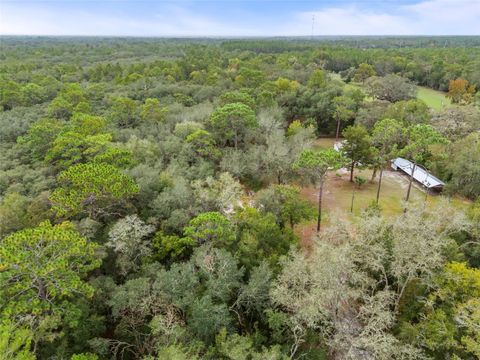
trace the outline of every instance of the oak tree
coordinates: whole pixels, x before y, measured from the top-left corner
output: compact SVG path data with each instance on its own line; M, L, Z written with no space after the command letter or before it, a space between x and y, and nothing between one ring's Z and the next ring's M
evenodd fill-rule
M216 133L218 140L221 140L225 144L233 141L233 145L235 149L238 149L239 145L244 139L245 134L248 129L252 129L257 126L257 122L254 111L248 106L242 103L229 103L216 109L211 116L209 120L209 124L214 132Z

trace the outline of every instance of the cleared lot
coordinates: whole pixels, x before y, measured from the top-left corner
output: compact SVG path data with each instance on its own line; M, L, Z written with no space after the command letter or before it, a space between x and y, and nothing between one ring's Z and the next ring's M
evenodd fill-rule
M336 172L329 172L323 194L323 203L322 226L327 227L333 222L340 220L353 221L375 200L378 183L378 175L374 182L370 181L372 174L371 170L358 170L354 173L369 180L359 188L355 188L355 196L353 213L350 212L352 192L355 185L349 181L349 174L347 170L343 169ZM379 204L384 216L393 216L402 214L404 201L409 181L408 177L392 170L385 170L383 177ZM440 194L428 194L418 185L414 183L409 203L419 206L433 206L446 199L454 206L460 209L466 209L470 203L468 200L458 197L447 197ZM302 244L308 247L311 242L311 236L315 231L316 222L299 225L296 231L302 239ZM318 190L312 187L303 187L302 195L316 205L318 200Z

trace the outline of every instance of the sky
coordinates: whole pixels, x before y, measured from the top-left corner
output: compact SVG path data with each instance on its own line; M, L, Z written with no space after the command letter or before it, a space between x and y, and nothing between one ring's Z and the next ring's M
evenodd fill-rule
M190 37L291 36L312 36L312 22L314 35L480 35L480 0L341 0L293 1L263 0L231 1L181 0L173 1L151 0L0 0L0 35L81 35Z

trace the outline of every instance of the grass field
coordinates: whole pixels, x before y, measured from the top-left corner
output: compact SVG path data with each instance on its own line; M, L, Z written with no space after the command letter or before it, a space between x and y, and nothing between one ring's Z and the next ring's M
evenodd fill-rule
M417 98L423 101L431 108L435 110L441 110L447 107L451 106L451 100L446 97L445 93L424 87L418 86Z
M381 191L380 204L385 215L390 216L399 214L403 211L402 202L406 194L406 190L409 182L408 176L403 175L399 172L386 170L383 177ZM329 174L326 184L326 207L328 210L341 212L349 212L351 199L352 185L349 181L349 172L344 169ZM360 189L356 190L354 214L358 215L362 209L365 209L376 196L378 175L374 182L370 181L372 174L372 170L367 169L365 170L355 170L355 175L361 176L369 180ZM318 150L332 148L335 142L335 138L319 138L314 143L313 147ZM425 190L415 183L414 184L411 196L412 201L425 201ZM450 201L456 206L462 208L468 205L470 201L459 198L454 198ZM432 205L437 203L445 196L437 195L428 195L427 200ZM316 194L312 197L316 199Z
M336 213L350 220L359 215L366 209L371 202L375 200L378 182L378 177L374 182L370 182L371 174L371 170L366 170L356 171L355 175L369 179L366 183L359 188L355 188L354 212L350 212L353 184L349 182L349 173L345 170L341 170L337 172L329 174L325 187L324 198L324 205L327 213ZM401 214L404 208L403 203L409 182L408 177L394 171L386 170L383 177L379 204L385 216L392 216ZM441 199L446 199L446 197L436 194L428 194L416 184L412 188L410 202L415 203L422 204L426 203L429 207L440 203ZM318 191L313 188L304 188L303 193L307 198L316 204ZM466 208L470 201L455 197L449 199L450 203L456 207L461 208Z
M336 172L329 173L324 188L323 199L322 226L327 228L332 221L343 220L354 223L360 214L375 200L378 182L378 175L374 182L370 182L372 170L356 170L355 175L365 177L368 181L359 188L355 188L354 209L350 213L353 185L349 180L349 172L343 169ZM386 170L383 176L379 203L383 216L390 217L400 215L404 209L404 203L409 181L408 177L403 175L396 171ZM415 182L411 192L410 205L433 207L446 200L457 209L465 209L470 205L469 201L459 197L448 198L438 194L428 194ZM311 237L315 232L316 221L300 225L297 230L297 234L301 237L303 246L309 247L311 243ZM318 190L312 187L304 187L301 194L316 206L318 199Z
M425 87L417 86L417 98L423 101L431 108L438 111L443 109L452 105L450 99L447 98L445 92L438 91ZM356 89L354 88L362 89L363 85L359 83L352 82L344 86L348 89L349 88ZM372 101L373 98L367 96L364 101ZM334 79L341 79L339 75L335 73Z

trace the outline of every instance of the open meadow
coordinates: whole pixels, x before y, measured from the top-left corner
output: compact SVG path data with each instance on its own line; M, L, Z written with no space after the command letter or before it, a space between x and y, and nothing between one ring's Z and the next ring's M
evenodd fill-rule
M444 92L438 91L424 87L418 85L417 90L417 98L423 101L431 108L435 110L439 111L452 106L451 101Z

